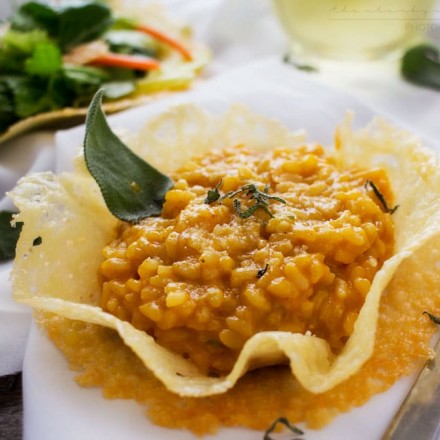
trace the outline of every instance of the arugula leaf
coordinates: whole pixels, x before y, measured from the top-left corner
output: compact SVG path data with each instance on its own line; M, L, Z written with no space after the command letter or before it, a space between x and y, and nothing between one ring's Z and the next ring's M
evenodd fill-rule
M16 223L15 227L12 227L10 223L13 217L12 217L14 213L7 211L0 211L0 261L3 261L15 258L15 252L16 244L18 240L23 224L20 222Z
M62 57L59 48L53 43L46 42L42 43L38 43L33 52L31 57L26 60L25 67L26 72L32 75L49 76L59 71L62 65Z
M121 220L132 222L137 222L144 218L159 215L163 204L166 192L173 186L173 181L168 177L151 166L136 155L120 141L118 137L111 131L101 107L102 98L104 91L100 90L95 95L89 108L86 123L86 132L84 142L84 154L87 168L99 186L105 202L108 208L113 215Z
M438 48L434 46L426 44L422 44L409 49L404 55L401 66L401 73L407 80L416 84L440 90L440 52Z

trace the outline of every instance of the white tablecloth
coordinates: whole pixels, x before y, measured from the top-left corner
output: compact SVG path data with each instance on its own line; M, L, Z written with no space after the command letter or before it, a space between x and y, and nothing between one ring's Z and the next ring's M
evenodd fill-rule
M287 41L276 20L269 0L166 0L174 14L179 15L193 26L196 36L210 44L215 58L205 74L207 81L212 77L227 74L235 69L250 65L258 58L260 71L266 62L268 78L276 74L287 47ZM399 77L397 62L360 64L342 63L326 67L317 73L311 73L307 76L319 83L326 84L344 91L359 99L377 112L405 125L429 140L430 145L435 145L440 136L440 93L408 84ZM54 168L54 132L34 133L0 146L0 210L12 208L10 202L3 194L12 188L19 177L30 172ZM0 267L0 374L8 374L21 370L30 316L29 311L12 301L8 276L11 263L2 263ZM0 17L8 12L9 2L0 2ZM431 36L440 41L440 29ZM296 72L294 67L289 66L293 76Z

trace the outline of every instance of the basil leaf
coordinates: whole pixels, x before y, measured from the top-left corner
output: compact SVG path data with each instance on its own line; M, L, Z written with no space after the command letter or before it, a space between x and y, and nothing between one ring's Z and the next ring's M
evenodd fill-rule
M8 211L0 211L0 261L3 261L15 258L15 250L16 246L22 227L23 223L19 222L13 228L10 223L11 222L13 213Z
M137 222L144 218L159 215L163 204L166 192L173 186L173 181L141 159L122 143L118 137L111 131L101 107L102 97L105 90L100 90L95 95L90 105L86 121L86 131L84 143L84 154L87 168L99 186L105 202L111 213L120 220L131 222Z
M440 53L439 49L431 45L426 44L422 44L409 49L405 54L402 60L401 71L402 75L409 81L420 85L440 90Z

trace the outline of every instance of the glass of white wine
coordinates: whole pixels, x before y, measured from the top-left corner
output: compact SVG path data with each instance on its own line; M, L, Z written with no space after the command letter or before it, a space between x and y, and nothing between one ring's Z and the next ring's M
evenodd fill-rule
M276 12L280 21L290 38L292 56L322 59L358 61L377 59L394 56L402 52L406 48L419 40L427 30L434 10L435 0L273 0Z

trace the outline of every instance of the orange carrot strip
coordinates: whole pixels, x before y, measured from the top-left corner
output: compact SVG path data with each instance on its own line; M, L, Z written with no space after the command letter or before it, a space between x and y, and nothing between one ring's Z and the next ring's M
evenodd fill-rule
M143 56L139 56L122 54L111 53L107 53L107 54L99 56L88 63L89 64L97 66L112 67L117 67L143 71L156 70L160 68L159 62L155 59Z
M180 42L158 30L145 25L137 25L135 29L139 31L149 35L163 42L172 47L176 50L183 56L185 60L190 61L193 59L191 54L189 50L183 46Z

